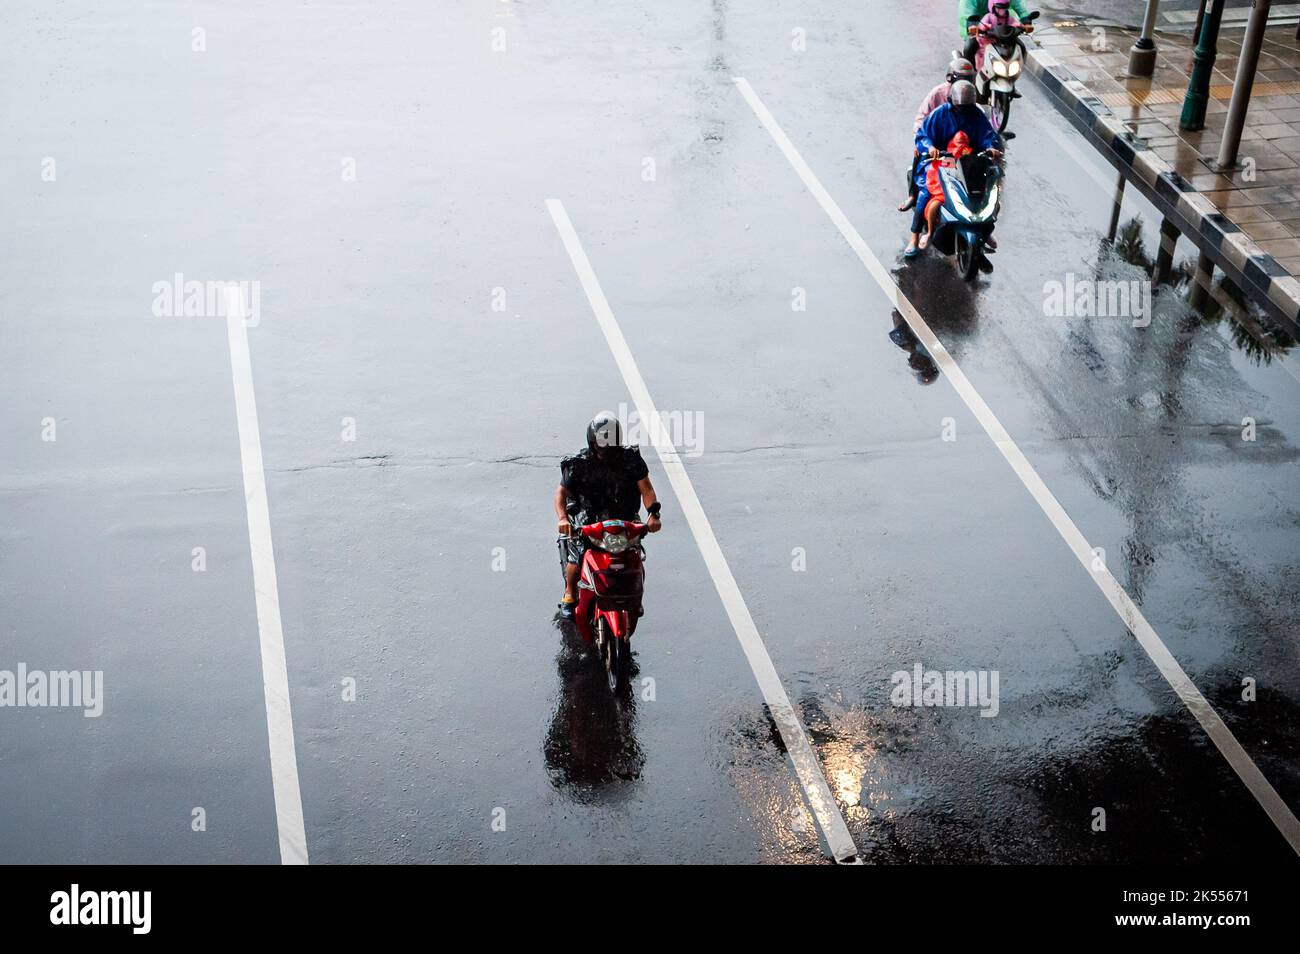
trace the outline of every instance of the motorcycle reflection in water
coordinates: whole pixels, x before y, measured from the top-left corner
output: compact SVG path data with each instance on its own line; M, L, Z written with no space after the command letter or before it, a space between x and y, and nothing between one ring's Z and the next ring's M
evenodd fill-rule
M932 259L896 269L893 273L900 292L916 308L939 339L952 347L959 345L977 331L979 322L978 299L969 286L939 261ZM906 353L908 366L918 383L928 386L940 377L941 372L933 357L908 325L902 313L896 308L891 310L891 328L888 335L891 342Z
M556 660L559 683L559 698L543 746L548 773L554 786L579 802L591 802L630 792L630 788L620 784L639 780L645 758L636 739L636 695L634 691L620 700L610 693L603 669L593 663L594 648L584 643L571 622L560 623L561 638ZM637 671L633 660L633 678Z
M907 325L901 313L895 309L892 313L894 327L889 334L890 340L908 354L908 364L917 380L922 385L932 384L940 375L939 368L927 350Z

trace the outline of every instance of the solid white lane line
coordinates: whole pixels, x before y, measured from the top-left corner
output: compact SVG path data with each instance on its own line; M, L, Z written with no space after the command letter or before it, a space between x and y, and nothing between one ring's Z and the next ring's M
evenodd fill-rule
M1300 823L1184 671L1109 569L1092 570L1093 549L976 390L824 187L745 79L733 78L737 88L799 176L891 302L901 312L957 392L1135 638L1296 853L1300 855Z
M650 428L657 452L774 721L792 761L805 798L835 860L853 861L858 853L803 726L788 697L676 449L667 435L668 428ZM661 420L625 339L561 200L548 198L546 204L642 421Z
M308 856L298 774L278 593L262 455L242 294L237 288L227 288L226 317L237 418L259 634L274 799L282 864L308 864Z

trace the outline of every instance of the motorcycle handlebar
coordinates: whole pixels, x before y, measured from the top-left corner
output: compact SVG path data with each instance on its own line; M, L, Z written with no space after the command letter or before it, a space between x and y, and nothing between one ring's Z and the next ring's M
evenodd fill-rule
M1022 18L1016 26L1022 33L1033 31L1033 21L1037 20L1041 15L1040 11L1032 11ZM977 14L968 18L967 23L968 35L972 29L982 34L988 32L988 28L982 25L981 21L982 17Z
M930 163L938 159L949 158L959 158L946 151L941 151L937 157L922 156L921 164ZM976 157L985 157L992 158L989 154L990 150L984 150L973 154Z
M575 539L585 536L594 538L602 532L605 521L598 521L582 526L571 526L571 534L567 537L559 534L556 539ZM648 524L633 521L622 521L625 527L633 537L645 536L648 531Z

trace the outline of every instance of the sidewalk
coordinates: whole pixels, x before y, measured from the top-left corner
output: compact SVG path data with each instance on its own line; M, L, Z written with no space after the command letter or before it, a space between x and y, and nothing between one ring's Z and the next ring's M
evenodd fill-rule
M1161 192L1185 235L1204 249L1228 275L1269 302L1293 331L1300 318L1300 134L1300 50L1293 25L1271 25L1267 31L1238 160L1253 160L1253 167L1219 175L1211 167L1218 150L1244 31L1225 26L1220 35L1205 129L1195 132L1180 131L1178 124L1192 60L1191 32L1157 31L1158 63L1154 78L1127 78L1128 54L1138 30L1045 12L1035 33L1029 69L1053 91L1076 125L1085 124L1107 156L1146 193Z

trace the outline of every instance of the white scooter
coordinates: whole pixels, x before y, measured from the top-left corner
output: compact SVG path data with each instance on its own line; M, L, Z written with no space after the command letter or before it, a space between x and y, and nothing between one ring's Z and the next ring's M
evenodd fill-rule
M995 131L1007 138L1013 138L1006 131L1012 100L1019 98L1015 88L1024 66L1024 54L1019 38L1031 30L1031 23L1040 16L1037 11L1029 14L1017 25L996 26L992 28L978 27L978 33L989 40L983 51L982 63L977 67L976 86L978 101L987 106L990 121Z

